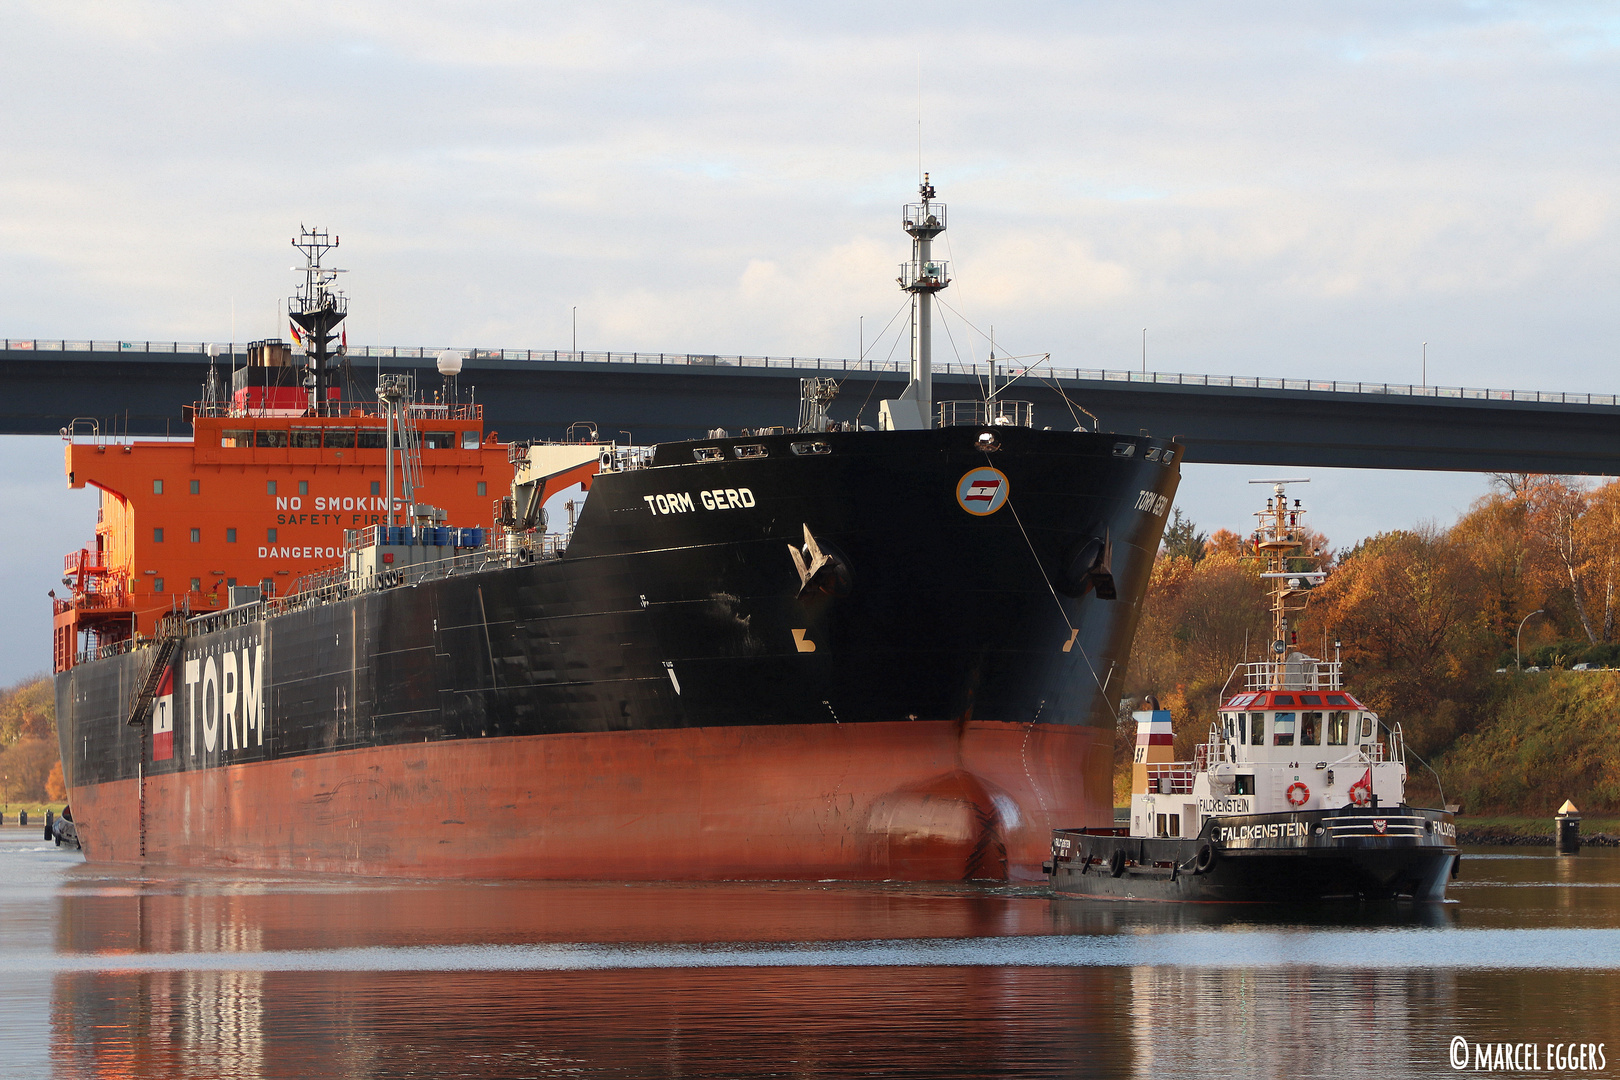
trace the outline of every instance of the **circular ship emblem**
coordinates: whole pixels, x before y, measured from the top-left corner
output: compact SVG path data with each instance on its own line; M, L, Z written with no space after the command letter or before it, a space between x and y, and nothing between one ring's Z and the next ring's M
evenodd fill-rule
M967 512L976 516L985 516L996 513L1006 502L1009 494L1009 484L1006 476L996 468L980 467L967 472L958 482L956 494L959 505Z

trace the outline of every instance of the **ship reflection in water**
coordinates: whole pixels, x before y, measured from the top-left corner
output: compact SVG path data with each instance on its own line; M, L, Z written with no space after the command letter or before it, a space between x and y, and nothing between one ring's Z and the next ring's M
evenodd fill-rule
M1571 859L1469 856L1454 906L1327 911L1307 921L1259 910L1050 900L1031 889L821 884L661 885L397 882L89 866L5 830L0 849L0 1076L124 1077L484 1076L1198 1076L1430 1076L1449 1072L1449 1041L1606 1043L1610 1061L1620 1057L1620 856L1596 850Z

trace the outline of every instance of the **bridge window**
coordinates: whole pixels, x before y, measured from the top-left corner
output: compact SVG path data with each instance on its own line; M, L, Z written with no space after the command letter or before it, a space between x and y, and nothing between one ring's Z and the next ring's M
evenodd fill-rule
M285 448L288 444L288 432L280 430L269 430L261 429L256 432L255 442L257 447L266 448Z
M1246 722L1247 714L1243 713L1237 713L1237 742L1244 745L1247 741L1247 727Z
M1361 742L1367 742L1374 741L1374 723L1372 714L1368 713L1362 714L1361 731Z
M321 444L321 432L319 428L313 429L294 429L291 433L291 447L296 448L319 448Z
M453 432L426 432L422 436L424 448L432 450L451 449L455 448L455 437Z
M1349 744L1349 713L1341 711L1329 712L1327 732L1327 745L1341 746Z
M162 543L164 540L164 530L161 528L154 528L153 533L153 539L154 543Z
M189 482L189 493L195 495L200 493L200 481L194 479Z
M1251 714L1251 745L1258 746L1264 745L1265 722L1263 713L1257 712Z
M379 430L362 430L357 433L357 448L364 449L387 449L387 436L385 431Z
M461 434L461 445L462 449L470 449L474 450L479 448L481 441L480 432L473 430L464 430Z
M325 444L326 448L349 449L355 448L356 443L356 432L351 429L330 429L325 432Z
M1322 700L1320 695L1312 694L1304 694L1300 696L1300 703L1305 706L1322 706Z
M1344 707L1350 704L1349 700L1342 694L1329 694L1327 697L1327 704L1331 706L1337 706Z
M1295 714L1291 712L1276 712L1273 718L1273 746L1293 746L1295 741Z
M1322 712L1303 712L1301 716L1301 723L1299 737L1300 746L1316 746L1321 744L1321 732L1323 716ZM1316 695L1307 695L1308 698Z
M221 445L225 448L244 448L253 446L253 432L249 430L226 430L222 432Z
M153 494L163 494L163 480L159 479L153 479Z

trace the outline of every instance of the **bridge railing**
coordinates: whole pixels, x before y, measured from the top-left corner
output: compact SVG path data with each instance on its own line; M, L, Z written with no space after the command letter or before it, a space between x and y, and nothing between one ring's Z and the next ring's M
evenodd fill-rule
M1620 405L1620 395L1356 381L1233 376L1060 367L1046 364L1009 368L1003 361L997 374L1007 378L1028 374L1033 378L1085 382L1132 383L1225 389L1252 389L1359 394L1420 398L1611 406ZM530 362L647 365L677 367L808 370L860 373L904 373L910 369L907 361L809 357L781 357L682 353L618 352L466 348L455 350L468 359ZM60 339L6 339L0 339L0 348L10 351L187 354L207 355L208 342L103 341ZM444 347L355 346L347 354L354 359L434 359ZM986 362L936 362L934 372L985 377L989 371Z

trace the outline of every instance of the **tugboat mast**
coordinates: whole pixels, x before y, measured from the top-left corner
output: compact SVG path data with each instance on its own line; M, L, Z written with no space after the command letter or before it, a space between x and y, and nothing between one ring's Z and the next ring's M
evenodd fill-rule
M906 204L903 209L903 227L913 240L912 260L900 266L899 284L913 299L913 331L910 382L898 399L886 400L880 404L880 428L887 430L933 427L933 409L931 367L931 321L932 295L949 285L948 263L932 259L931 248L932 240L946 229L946 205L938 201L927 172L918 188L922 202Z
M1267 500L1266 509L1255 514L1260 524L1254 535L1255 553L1262 561L1261 577L1271 583L1273 633L1268 659L1270 689L1285 689L1289 656L1296 642L1290 635L1290 616L1304 611L1311 586L1326 576L1319 570L1294 570L1289 567L1290 560L1303 557L1314 558L1314 553L1298 554L1305 544L1304 511L1297 498L1290 507L1285 486L1292 483L1308 483L1308 479L1250 480L1273 485L1273 497Z
M334 384L331 369L332 358L343 355L345 350L333 350L332 344L339 336L338 326L346 316L346 299L340 291L333 288L337 275L347 271L322 266L322 257L339 245L341 239L319 229L308 229L300 226L300 237L292 240L291 244L305 255L305 282L287 302L290 321L302 331L303 344L307 359L303 384L308 392L310 415L319 415L326 411L328 388Z

